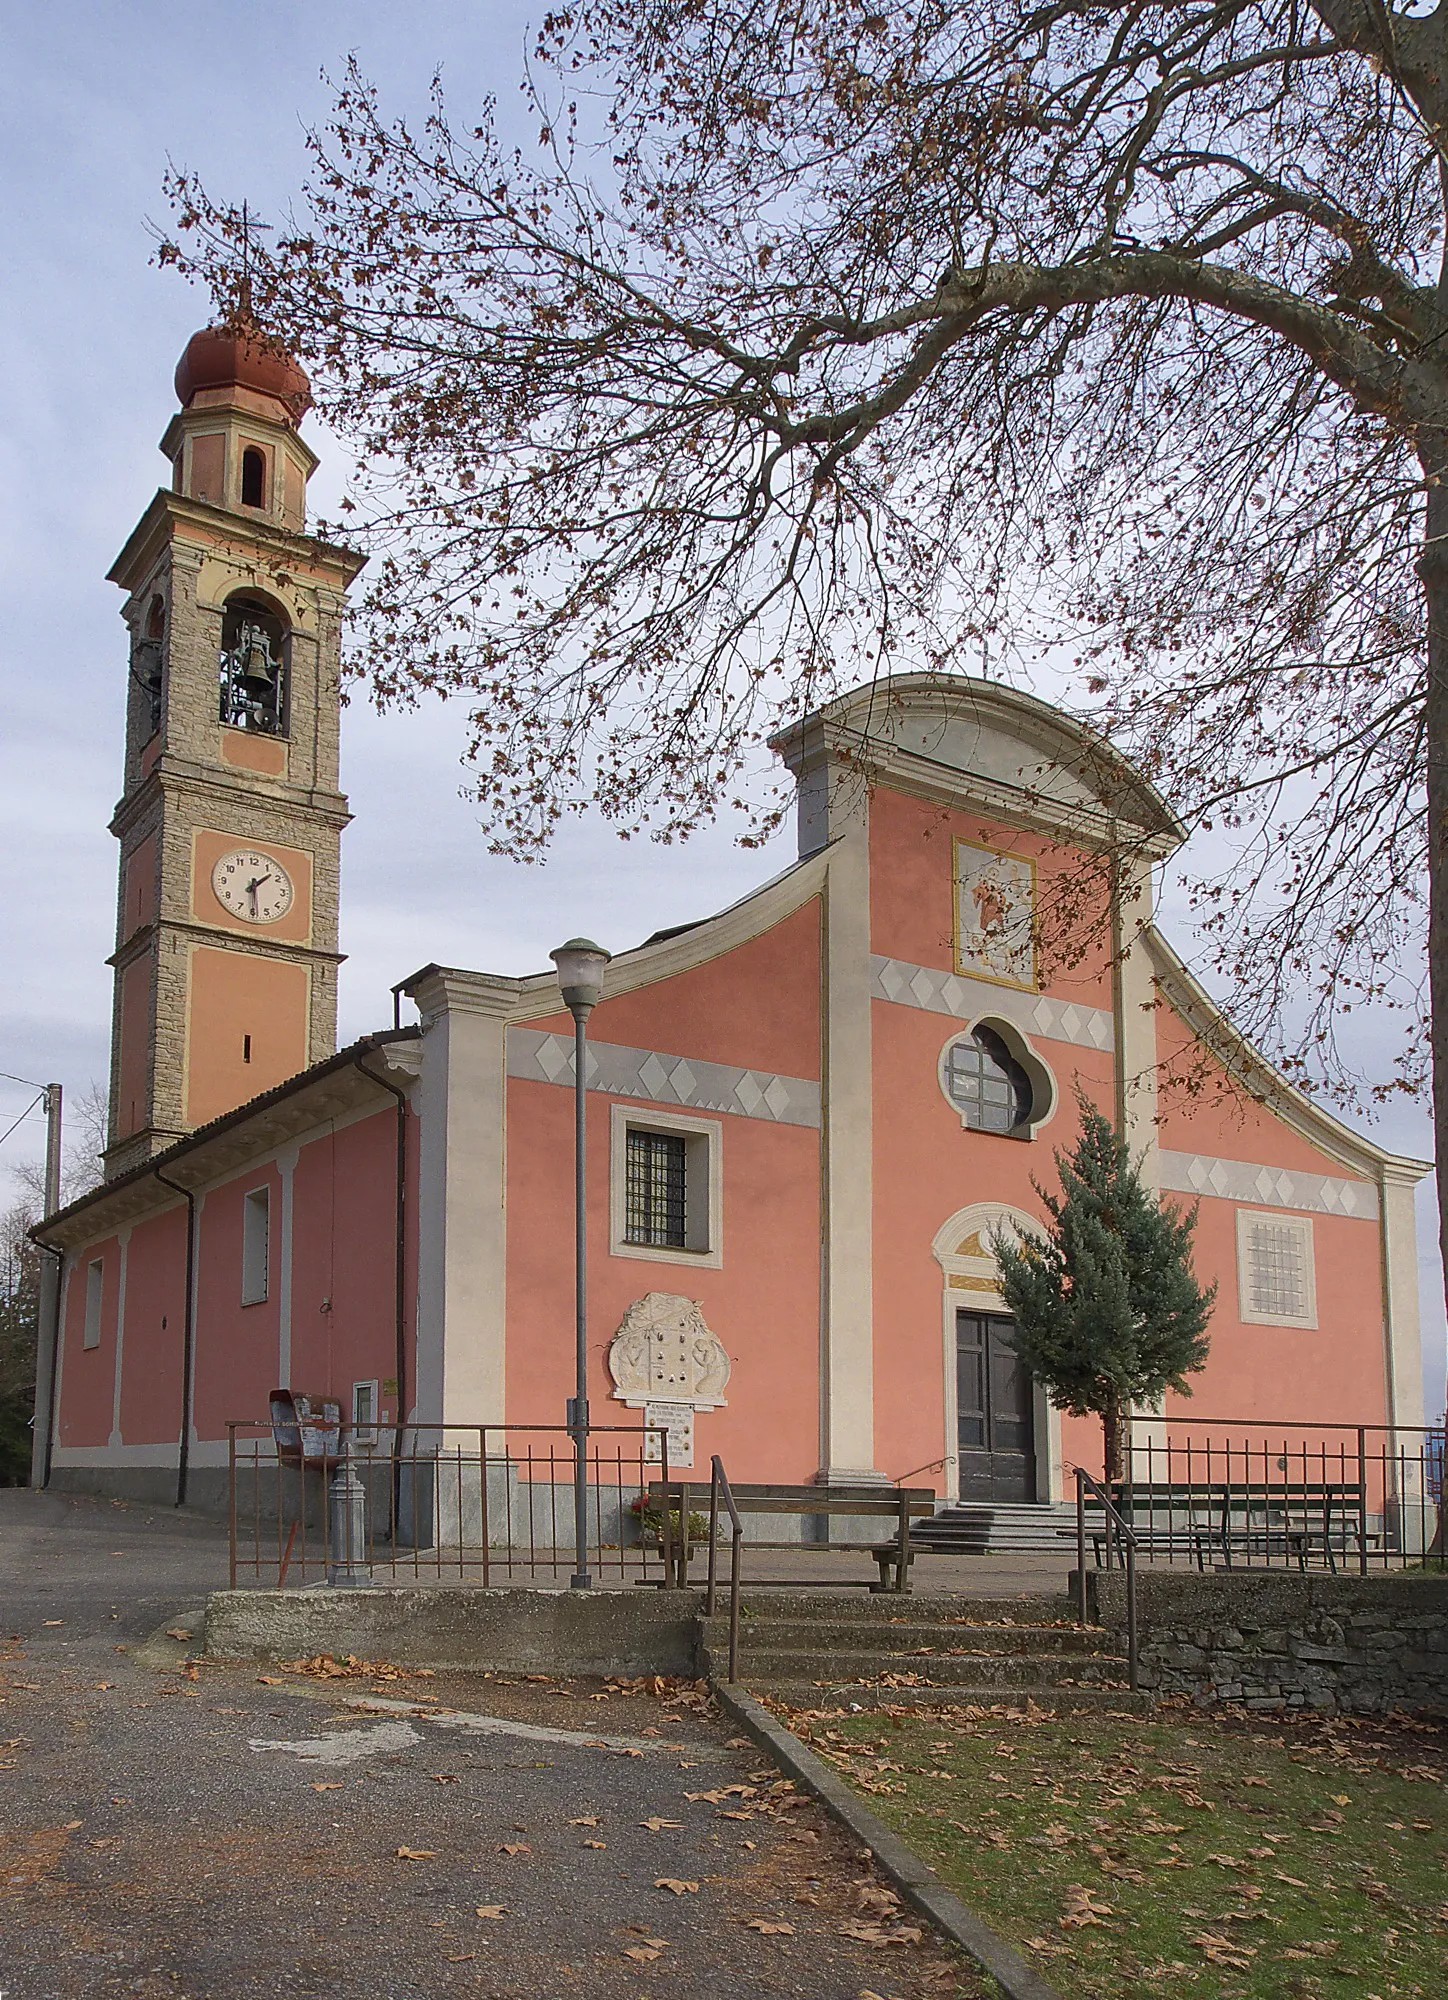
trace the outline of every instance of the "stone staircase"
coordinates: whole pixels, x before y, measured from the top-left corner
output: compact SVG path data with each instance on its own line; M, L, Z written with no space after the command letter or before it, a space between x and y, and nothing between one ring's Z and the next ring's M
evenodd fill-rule
M744 1590L741 1607L740 1678L750 1690L799 1708L1027 1704L1076 1709L1138 1703L1127 1685L1127 1662L1111 1651L1107 1633L1075 1624L1073 1602L1064 1595L994 1600L941 1595ZM723 1679L728 1665L727 1596L715 1618L700 1620L708 1674Z
M1075 1505L978 1503L967 1502L945 1508L911 1525L911 1541L919 1547L942 1553L966 1555L1024 1554L1069 1557L1075 1554L1076 1516ZM1088 1508L1087 1528L1089 1534L1099 1521L1099 1508Z

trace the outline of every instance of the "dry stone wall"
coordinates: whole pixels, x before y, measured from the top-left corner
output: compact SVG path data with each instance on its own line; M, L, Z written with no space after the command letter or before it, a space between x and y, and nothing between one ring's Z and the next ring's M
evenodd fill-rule
M1262 1711L1299 1708L1375 1715L1395 1710L1448 1716L1448 1574L1408 1573L1362 1577L1257 1571L1235 1574L1147 1573L1137 1576L1140 1685L1161 1694L1188 1693L1203 1701L1231 1701ZM1099 1621L1122 1636L1124 1650L1126 1584L1119 1573L1088 1573Z

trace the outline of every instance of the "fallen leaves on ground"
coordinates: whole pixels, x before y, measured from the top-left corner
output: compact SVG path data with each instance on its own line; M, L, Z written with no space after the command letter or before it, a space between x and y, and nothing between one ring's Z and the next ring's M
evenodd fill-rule
M411 1861L437 1858L437 1850L421 1850L401 1845L395 1852L397 1858Z
M1059 1927L1065 1929L1107 1924L1115 1914L1111 1905L1097 1902L1093 1889L1080 1885L1069 1885L1066 1892L1066 1907L1058 1922Z
M1205 1933L1189 1936L1188 1942L1197 1946L1211 1963L1235 1970L1250 1970L1252 1960L1257 1954L1255 1948L1217 1934Z
M343 1781L313 1781L309 1788L320 1793L344 1788Z
M795 1935L794 1926L787 1922L770 1920L758 1917L747 1919L744 1926L763 1935L778 1935L791 1936Z
M475 1914L478 1918L492 1920L502 1920L507 1914L505 1906L478 1906L475 1910Z
M694 1893L698 1893L700 1885L698 1881L692 1881L675 1878L657 1878L654 1883L654 1887L665 1890L677 1896Z
M681 1830L684 1823L661 1817L653 1816L639 1823L642 1828L656 1834L663 1830Z
M499 1843L497 1848L498 1852L508 1856L513 1856L531 1854L532 1850L528 1843L517 1842L519 1843Z

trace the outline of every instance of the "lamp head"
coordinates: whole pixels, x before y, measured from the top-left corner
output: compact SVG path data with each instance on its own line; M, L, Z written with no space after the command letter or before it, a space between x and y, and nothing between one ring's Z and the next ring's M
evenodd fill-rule
M605 966L611 961L611 953L592 941L582 937L571 939L549 954L557 967L562 999L572 1012L589 1011L602 999Z

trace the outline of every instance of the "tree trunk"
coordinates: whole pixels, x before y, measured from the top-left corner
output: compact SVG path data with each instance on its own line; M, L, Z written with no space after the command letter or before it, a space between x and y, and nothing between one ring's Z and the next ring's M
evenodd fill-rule
M1448 483L1434 483L1428 489L1425 546L1417 568L1424 587L1428 618L1428 650L1425 716L1428 831L1428 941L1431 1067L1440 1250L1448 1273ZM1438 471L1429 477L1448 482L1448 440L1435 440Z
M1104 1480L1108 1487L1120 1482L1125 1476L1127 1460L1125 1444L1125 1409L1119 1397L1111 1394L1103 1405L1101 1413L1104 1441Z

